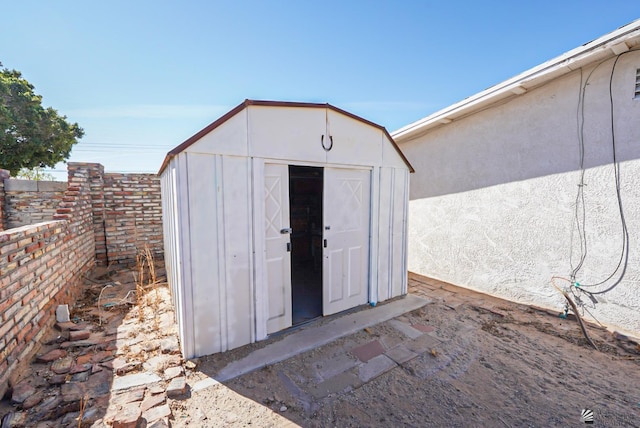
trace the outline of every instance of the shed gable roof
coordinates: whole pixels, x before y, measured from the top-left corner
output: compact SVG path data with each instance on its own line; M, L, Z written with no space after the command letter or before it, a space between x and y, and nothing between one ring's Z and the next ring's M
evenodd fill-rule
M270 101L245 99L246 100L210 124L167 153L158 173L160 175L167 166L172 158L183 151L245 109L250 106L288 107L301 108L325 108L346 116L358 121L364 124L381 130L385 135L409 169L410 173L415 171L410 163L386 129L382 126L341 109L330 104L298 102Z
M442 126L446 126L452 122L475 113L501 101L521 95L532 89L585 66L617 56L627 51L640 49L640 20L636 20L614 31L576 48L526 71L512 78L491 87L417 121L407 125L393 132L392 135L397 142L406 141L426 133L431 129Z

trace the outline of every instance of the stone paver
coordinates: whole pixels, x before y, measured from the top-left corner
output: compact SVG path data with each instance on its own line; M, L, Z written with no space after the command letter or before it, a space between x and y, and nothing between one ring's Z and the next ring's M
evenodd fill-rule
M361 361L366 362L375 357L384 353L385 349L379 341L376 340L354 348L349 352Z
M115 391L131 388L138 386L145 385L161 381L161 378L157 375L153 373L148 372L144 372L118 377L116 377L113 382L112 389Z
M391 359L396 363L400 365L418 356L418 354L410 350L403 344L402 344L386 352L385 355Z
M143 400L141 404L141 408L142 412L144 412L154 407L166 403L166 398L164 392L160 394L152 394Z
M414 328L410 325L398 320L394 319L389 321L389 324L397 330L406 336L411 339L415 339L423 334L422 332Z
M112 399L113 403L121 405L127 404L135 402L142 401L144 397L145 393L145 387L138 387L138 388L127 390L119 394L113 396Z
M172 379L168 386L167 385L166 393L169 398L174 398L179 397L186 393L187 389L186 377L178 377L173 379Z
M435 327L421 324L413 324L411 325L413 328L425 333L429 333L435 331L436 329Z
M441 344L440 340L428 334L424 334L417 338L406 343L407 348L412 351L418 354L422 354L426 352L430 352L435 349L439 347Z
M169 405L166 404L154 407L144 412L141 416L148 422L153 422L153 421L171 416L171 411Z
M177 366L175 367L170 367L164 370L164 379L166 380L170 380L178 376L180 376L184 374L184 370L181 366Z
M358 376L362 382L368 382L373 379L392 369L397 366L395 362L385 355L378 355L370 360L365 364L359 367Z
M353 389L362 385L361 379L353 373L349 372L347 373L343 373L326 380L311 388L309 392L312 396L318 399L325 397L331 394L340 393L348 389Z
M319 376L324 380L328 379L351 369L358 364L358 360L354 359L346 353L342 353L326 360L322 360L315 365L315 368Z
M418 309L430 303L429 299L412 295L408 295L403 298L371 308L343 316L312 329L304 329L289 335L280 340L255 351L243 358L229 364L213 377L219 382L223 382L265 366L279 362L304 352L329 343L339 338L350 335L363 329L386 321L407 312ZM210 377L194 384L194 390L198 390L215 384Z

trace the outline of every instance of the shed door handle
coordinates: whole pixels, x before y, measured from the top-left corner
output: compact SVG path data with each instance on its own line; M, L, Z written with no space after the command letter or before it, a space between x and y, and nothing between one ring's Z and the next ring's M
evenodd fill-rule
M283 234L291 234L293 232L292 229L293 228L284 228L280 230L280 233Z

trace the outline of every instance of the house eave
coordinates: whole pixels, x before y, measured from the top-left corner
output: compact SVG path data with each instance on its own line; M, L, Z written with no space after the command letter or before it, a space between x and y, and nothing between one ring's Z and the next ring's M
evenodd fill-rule
M616 30L524 72L512 78L500 83L395 131L390 134L398 144L426 133L434 128L447 125L454 121L487 108L492 105L514 98L548 82L585 66L611 58L630 50L636 50L640 48L640 20L637 20Z

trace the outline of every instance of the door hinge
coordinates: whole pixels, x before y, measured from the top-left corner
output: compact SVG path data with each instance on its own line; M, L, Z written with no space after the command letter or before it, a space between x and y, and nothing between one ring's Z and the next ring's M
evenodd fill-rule
M287 250L287 252L291 252L291 244L289 241L286 246Z

